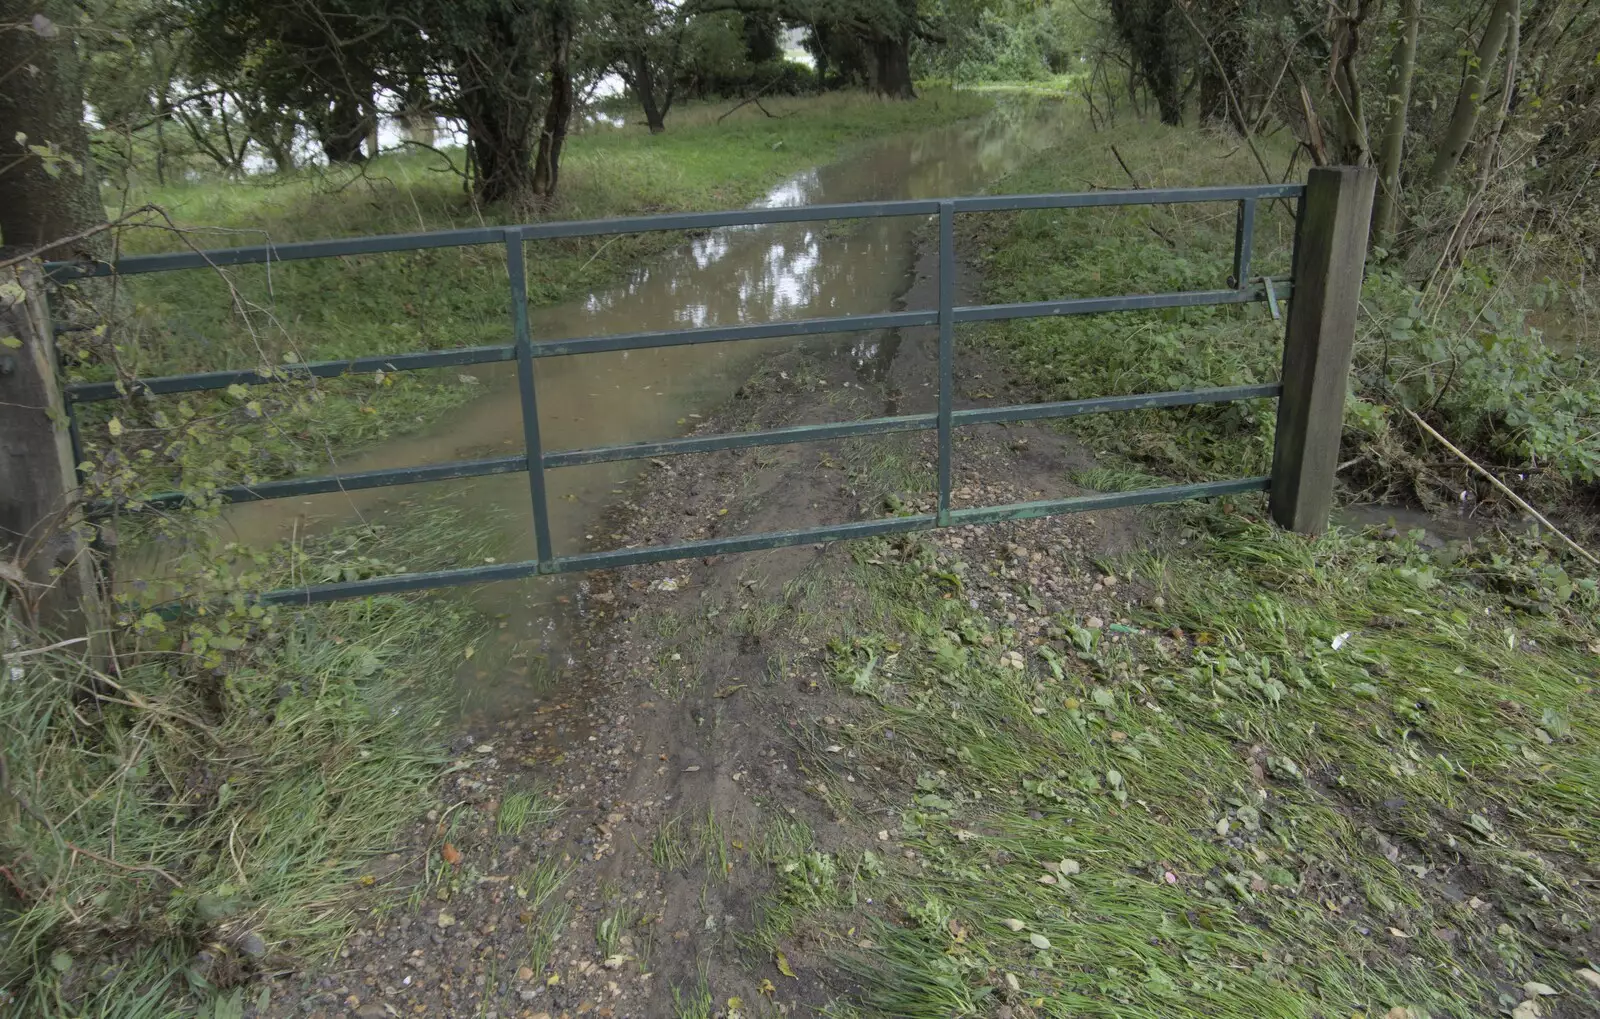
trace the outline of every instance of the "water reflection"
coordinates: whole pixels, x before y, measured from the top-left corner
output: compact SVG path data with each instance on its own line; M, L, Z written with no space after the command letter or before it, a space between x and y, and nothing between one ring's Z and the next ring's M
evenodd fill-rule
M913 280L914 234L927 217L895 217L856 221L724 228L690 239L678 252L636 269L619 283L567 304L532 310L530 320L536 340L885 311L902 307ZM880 380L903 340L897 330L814 338L695 345L540 359L536 370L543 446L553 451L681 435L694 415L724 403L764 356L805 342L848 358L864 380ZM1059 106L1005 106L984 119L891 140L843 163L803 172L773 188L757 207L955 195L973 192L1056 140L1068 119ZM340 471L370 470L514 453L523 448L520 400L510 366L484 366L484 395L422 433L392 440L337 466ZM265 541L383 514L415 493L400 488L232 507L226 521L245 541ZM608 545L593 528L639 465L619 462L553 471L548 480L551 526L559 554ZM485 607L515 620L506 638L550 642L561 599L570 602L580 580L549 578L497 586L479 593ZM508 556L533 558L527 478L509 475L448 484L507 524ZM527 249L530 261L539 257L536 243Z

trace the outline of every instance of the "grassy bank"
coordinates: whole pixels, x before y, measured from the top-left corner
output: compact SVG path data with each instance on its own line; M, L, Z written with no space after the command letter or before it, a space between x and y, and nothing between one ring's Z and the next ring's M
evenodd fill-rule
M1132 1017L1476 1016L1507 1013L1531 998L1544 1016L1588 1015L1600 997L1596 936L1600 712L1593 699L1597 596L1593 580L1573 578L1530 543L1431 552L1410 539L1336 535L1314 542L1248 521L1248 514L1174 510L1166 531L1200 537L1189 546L1103 564L1142 595L1120 624L1058 614L1038 637L1013 617L949 596L952 574L1009 588L1019 610L1031 596L1004 541L1031 545L1026 533L994 539L990 555L932 544L862 546L834 604L856 607L831 621L834 681L866 706L808 760L833 791L828 800L876 851L846 851L809 868L815 880L780 889L772 912L782 935L818 946L853 978L864 1014L909 1017L985 1014Z
M974 95L934 91L915 103L893 103L858 94L773 99L770 118L752 105L718 122L732 104L693 106L675 112L664 135L652 136L641 127L592 125L571 139L564 158L560 199L549 210L478 209L469 202L447 161L461 162L460 152L383 157L357 173L320 171L133 191L128 203L154 202L167 210L184 235L158 230L128 231L122 244L129 251L168 250L439 229L535 219L562 219L739 207L804 168L836 160L877 138L981 114L991 101ZM503 250L490 245L131 278L121 283L133 313L114 349L99 349L93 378L115 370L129 377L507 342L509 298ZM477 393L470 372L443 370L260 388L92 408L86 436L96 457L109 461L101 477L115 488L148 490L177 482L192 487L326 468L329 456L413 428ZM645 258L681 242L681 235L653 235L543 242L528 247L528 289L533 306L568 300L613 282ZM124 470L142 448L156 455L136 471Z
M1379 254L1369 271L1359 329L1341 477L1350 498L1459 505L1461 491L1493 497L1459 462L1422 441L1403 410L1414 409L1483 462L1514 478L1535 499L1560 502L1585 493L1600 466L1600 368L1586 351L1578 310L1588 301L1582 289L1543 276L1536 260L1484 250L1461 270L1440 274L1426 292L1407 282L1427 277L1423 252L1404 267ZM1004 302L1225 286L1231 269L1234 217L1232 206L1194 205L1024 214L975 220L967 245L981 267L984 298ZM989 343L1025 384L1050 400L1276 380L1283 330L1262 305L1019 322L971 329L968 341ZM1235 138L1124 120L1111 130L1096 133L1085 120L1082 144L1050 151L996 187L1015 192L1256 182L1263 179L1257 155L1277 181L1289 170L1290 151L1281 139L1256 140L1255 151ZM1275 420L1270 401L1080 419L1072 427L1100 452L1149 473L1187 480L1262 472L1269 462ZM1262 206L1258 220L1253 273L1287 273L1293 216L1286 203ZM1550 341L1533 321L1563 337ZM1530 234L1523 247L1544 243Z
M87 672L81 661L7 625L0 709L0 1016L144 1016L173 1015L187 995L204 999L261 972L325 955L348 933L354 898L374 882L401 829L416 820L446 762L440 736L454 672L488 633L489 622L451 600L384 597L296 612L222 604L185 622L137 621L121 645L115 675ZM353 530L254 557L255 579L217 571L210 588L324 580L443 564L440 550L461 542L476 550L488 542L447 503L420 510L406 528Z

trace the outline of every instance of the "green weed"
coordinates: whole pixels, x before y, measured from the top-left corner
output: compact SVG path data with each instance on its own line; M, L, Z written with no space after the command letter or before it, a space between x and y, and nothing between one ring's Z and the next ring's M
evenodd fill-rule
M498 834L503 835L519 836L530 823L538 827L548 826L559 816L564 808L564 801L546 795L535 790L519 790L507 794L501 804L497 821Z
M596 928L596 943L603 956L610 957L619 954L622 938L638 919L638 910L629 906L622 906L601 919Z
M688 864L690 844L685 822L681 816L674 815L665 819L661 824L652 840L651 849L652 859L657 869L665 872L683 868Z

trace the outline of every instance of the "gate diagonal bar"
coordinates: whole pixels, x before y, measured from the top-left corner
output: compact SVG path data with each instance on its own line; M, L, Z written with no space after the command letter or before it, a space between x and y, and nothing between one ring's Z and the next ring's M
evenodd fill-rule
M1307 187L1299 183L950 198L750 209L465 229L124 257L116 262L51 262L45 268L52 280L154 273L452 247L503 245L511 294L511 343L118 381L70 383L64 390L74 432L80 404L366 373L516 362L526 448L521 455L226 486L201 493L210 500L250 502L527 471L537 559L381 577L266 592L257 597L266 604L300 604L641 564L923 530L1266 491L1270 478L1252 477L996 506L950 507L954 430L970 425L1068 418L1082 415L1278 398L1282 384L1267 383L974 409L953 408L954 326L960 323L1256 303L1289 297L1291 281L1250 276L1258 203L1278 199L1303 200ZM931 309L538 341L530 334L523 245L536 240L874 218L933 217L938 221L938 307ZM542 358L645 348L860 332L923 326L938 327L939 397L937 412L555 451L542 449L536 398L536 365ZM938 433L937 511L794 530L557 556L552 547L545 476L549 470L588 464L917 431ZM1217 289L971 306L954 305L954 218L961 214L1201 203L1234 202L1237 217L1230 277ZM143 498L126 509L171 508L191 499L190 493L170 492ZM91 511L104 516L123 507L97 503Z

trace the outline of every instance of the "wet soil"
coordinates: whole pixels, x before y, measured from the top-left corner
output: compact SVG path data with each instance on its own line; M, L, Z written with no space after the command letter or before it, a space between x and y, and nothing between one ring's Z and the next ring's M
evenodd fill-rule
M381 861L359 930L328 967L274 979L266 1015L532 1017L808 1014L851 988L806 942L780 941L789 977L760 940L761 902L774 883L774 841L799 822L826 853L851 840L890 842L892 795L866 775L826 785L828 733L851 725L859 706L826 683L828 619L855 592L838 580L858 548L836 542L591 574L573 593L576 624L560 683L511 710L470 721L455 740L456 762L409 844ZM801 527L930 508L934 445L932 435L734 451L651 462L597 529L612 544L642 544ZM1138 540L1133 516L1119 512L934 532L940 550L984 564L963 596L1041 639L1051 615L1065 610L1115 619L1139 593L1115 586L1095 564ZM936 400L934 332L918 328L770 356L697 431L717 432L932 410ZM1075 494L1068 472L1091 465L1088 455L1060 432L1030 425L963 429L956 444L955 505L991 504ZM980 355L963 349L957 359L958 407L1022 401ZM499 831L499 808L515 791L535 789L565 805L559 816L515 834ZM901 306L928 299L935 265L925 252L914 259ZM567 875L556 893L535 906L540 863Z

